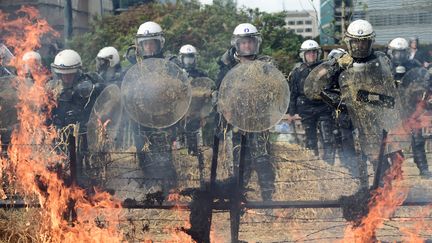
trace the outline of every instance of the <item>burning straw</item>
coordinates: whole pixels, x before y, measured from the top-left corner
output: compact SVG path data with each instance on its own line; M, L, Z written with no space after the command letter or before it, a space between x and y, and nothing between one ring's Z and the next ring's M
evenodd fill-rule
M46 34L57 35L45 20L37 18L39 14L36 9L29 7L23 7L16 12L18 17L13 19L4 13L0 12L0 27L4 43L8 46L13 48L16 57L10 64L18 70L18 77L14 80L19 101L17 105L18 117L17 127L13 132L7 155L0 158L1 166L0 171L7 173L10 185L16 187L16 192L28 198L36 198L41 207L39 236L35 237L39 241L68 242L118 242L122 240L122 235L117 228L117 224L121 210L120 202L110 197L107 193L98 192L93 196L86 195L84 191L74 185L68 186L62 178L68 161L66 157L56 151L54 141L59 135L53 126L46 125L50 112L55 105L55 101L51 99L45 88L48 75L38 70L33 70L33 84L25 80L25 72L21 61L24 53L37 49L41 46L41 37ZM71 211L75 211L77 215L70 215ZM101 220L109 223L101 224ZM71 218L75 219L72 223Z

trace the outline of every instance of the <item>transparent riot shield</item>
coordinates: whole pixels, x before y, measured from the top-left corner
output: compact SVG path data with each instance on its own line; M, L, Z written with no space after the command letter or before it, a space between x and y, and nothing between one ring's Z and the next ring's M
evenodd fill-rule
M121 98L120 90L117 85L112 84L105 88L101 93L96 100L89 118L87 126L87 135L88 147L90 152L107 152L112 151L117 143L117 138L119 137L119 133L122 115Z
M403 76L399 90L400 92L400 96L402 100L403 110L403 115L404 119L408 119L416 110L417 106L421 100L425 98L427 91L428 93L430 76L427 69L419 67L420 68L415 68L410 70Z
M255 60L256 61L239 64L229 71L223 80L220 87L218 98L218 109L229 123L243 131L252 132L257 132L264 131L272 127L280 121L287 110L290 94L288 84L283 74L274 66L271 63Z
M126 73L121 86L121 91L122 103L126 111L132 119L144 126L152 128L163 128L171 126L181 119L187 113L191 100L191 90L190 81L186 73L173 62L159 58L149 58L132 66Z
M0 135L3 143L8 143L9 141L10 134L14 125L18 123L16 106L18 103L18 98L16 89L13 85L15 76L9 76L7 77L0 77Z
M321 91L332 82L332 79L335 73L334 70L334 61L329 61L322 63L316 67L311 71L307 77L304 82L304 92L307 98L313 100L320 100L322 99L320 95Z
M212 99L211 95L215 85L213 80L207 77L198 77L191 80L192 96L191 103L185 118L189 120L203 119L209 115L212 110Z
M388 154L408 147L408 138L406 132L402 129L401 102L391 71L388 58L383 55L378 55L378 57L366 63L354 63L354 66L341 73L339 78L339 82L341 90L341 99L346 103L350 117L355 127L359 132L359 138L362 150L372 161L378 161L383 134L383 129L388 132L388 143L383 153Z
M8 65L14 57L12 53L4 44L0 44L0 64L4 65Z

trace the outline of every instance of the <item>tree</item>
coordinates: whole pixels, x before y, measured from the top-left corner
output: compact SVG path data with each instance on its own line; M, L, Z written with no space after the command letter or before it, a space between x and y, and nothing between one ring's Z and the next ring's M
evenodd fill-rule
M208 72L211 78L215 78L218 71L217 61L220 57L230 46L232 32L237 24L252 21L259 28L263 36L263 42L262 49L264 54L273 56L283 71L288 73L294 62L302 38L284 29L285 22L283 13L271 14L261 12L257 9L253 10L236 10L236 1L228 0L214 0L212 5L202 5L196 0L187 1L183 0L178 0L176 4L170 4L152 3L139 6L115 16L107 16L102 19L95 19L91 27L91 31L81 36L75 37L70 46L81 54L85 66L94 67L94 59L101 48L105 46L115 46L122 54L126 51L129 45L134 43L135 34L140 24L150 20L159 23L165 31L165 50L175 55L183 44L191 44L196 46L199 52L199 66Z

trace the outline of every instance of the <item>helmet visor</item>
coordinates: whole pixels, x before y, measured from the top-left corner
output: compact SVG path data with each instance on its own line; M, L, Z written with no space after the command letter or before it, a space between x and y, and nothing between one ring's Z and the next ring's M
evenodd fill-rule
M54 68L53 67L52 71L54 79L56 79L61 80L62 84L63 84L64 88L69 88L73 87L73 84L77 81L79 77L78 73L79 73L77 69L76 72L66 73L59 72Z
M189 54L187 55L182 55L182 58L181 59L183 64L185 68L189 68L194 67L196 62L196 58L194 54Z
M155 56L161 53L162 52L163 44L163 37L159 36L155 36L157 37L138 37L137 40L137 52L139 56L146 57L150 57Z
M259 49L261 42L261 38L258 36L245 36L241 37L234 37L234 42L238 57L239 56L247 56L256 55L259 53Z
M96 60L96 68L97 72L99 72L106 71L110 66L110 62L109 60L105 58L101 58L97 57Z
M408 60L408 52L405 50L394 50L391 52L391 56L393 63L400 65L401 64Z
M371 39L357 39L349 38L348 41L348 46L351 56L355 58L365 58L369 56L372 52L372 46L373 40Z

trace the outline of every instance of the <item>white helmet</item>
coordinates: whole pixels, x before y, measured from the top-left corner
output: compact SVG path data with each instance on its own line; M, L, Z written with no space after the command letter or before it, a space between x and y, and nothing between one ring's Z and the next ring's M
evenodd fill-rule
M389 43L388 48L394 50L404 50L409 48L409 45L407 40L399 37L394 39Z
M179 53L181 55L189 55L191 54L196 55L197 53L197 49L193 46L189 44L185 45L184 45L180 48Z
M350 55L355 58L365 58L372 54L372 46L375 39L375 33L372 26L368 21L364 20L356 20L349 25L345 34L345 41L347 45Z
M388 53L392 60L392 62L399 65L403 63L408 60L409 56L409 45L407 40L403 38L395 38L389 43L388 48Z
M34 61L36 63L41 63L42 59L39 53L38 53L34 51L29 51L27 52L23 55L22 60L24 62Z
M165 42L165 38L163 36L163 31L160 25L152 21L148 21L140 25L136 35L136 44L138 55L144 57L149 57L159 55L162 51ZM150 47L150 49L145 49L144 44L150 40L155 41L156 46Z
M193 46L189 44L182 46L179 51L179 56L184 67L186 68L190 68L195 66L196 64L197 49Z
M109 61L109 65L110 67L114 67L120 63L120 57L118 52L117 49L111 46L107 47L105 47L100 50L97 55L97 59L104 59Z
M81 68L82 67L82 63L80 55L75 51L73 50L67 49L58 53L55 57L54 61L51 65L52 68L55 73L62 74L67 74L74 73L78 72Z
M249 23L244 23L240 24L234 29L233 34L231 41L231 45L236 48L236 54L239 56L249 56L256 55L259 53L259 49L262 41L261 36L256 27L253 25ZM254 46L252 47L254 48L247 47L245 48L241 46L241 43L244 43L246 41L252 41Z
M317 58L314 62L318 61L321 55L321 48L317 42L313 40L306 40L301 44L300 51L299 55L305 64L306 62L305 53L308 51L317 51Z

